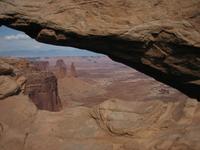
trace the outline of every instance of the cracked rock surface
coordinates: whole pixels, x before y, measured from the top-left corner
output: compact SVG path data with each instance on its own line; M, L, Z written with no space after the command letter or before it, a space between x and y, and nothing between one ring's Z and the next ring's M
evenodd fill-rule
M185 101L173 102L166 102L157 100L153 101L143 101L127 102L115 99L108 100L92 108L82 107L66 108L59 112L52 112L41 110L37 110L33 103L25 96L14 96L0 101L0 148L3 150L8 150L12 149L19 150L47 150L45 149L52 150L62 149L73 150L123 150L148 150L150 149L155 150L157 149L162 150L171 149L176 150L185 149L198 150L200 147L200 129L199 125L200 121L200 105L195 99L189 99Z

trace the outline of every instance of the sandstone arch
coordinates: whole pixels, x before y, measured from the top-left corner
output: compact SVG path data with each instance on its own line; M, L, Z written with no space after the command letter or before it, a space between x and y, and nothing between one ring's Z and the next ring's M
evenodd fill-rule
M200 27L200 0L175 0L171 1L165 0L108 0L42 0L44 1L36 0L35 1L29 0L0 0L0 25L5 25L12 28L23 31L30 36L38 41L50 44L69 46L85 49L105 54L117 61L121 62L157 79L157 80L172 86L178 89L191 97L200 99Z

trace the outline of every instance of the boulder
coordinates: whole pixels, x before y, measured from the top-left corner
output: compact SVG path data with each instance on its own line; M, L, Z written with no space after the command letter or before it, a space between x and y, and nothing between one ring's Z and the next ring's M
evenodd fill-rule
M20 76L16 78L16 82L20 88L21 92L24 93L25 85L25 83L27 79L23 76Z
M0 66L1 64L5 64L5 63L10 66L10 67L12 70L13 71L8 74L7 72L7 75L18 76L22 75L26 70L30 69L30 63L27 59L21 58L16 58L12 57L14 58L0 58Z
M20 90L20 88L18 84L10 77L6 76L0 76L0 99L2 99L9 96L17 94Z
M1 60L0 61L0 75L9 75L13 74L13 67L7 63Z
M183 149L190 149L191 147L196 150L200 148L200 145L198 141L200 138L199 134L200 130L198 124L200 121L200 105L196 100L192 99L184 101L174 102L164 102L159 100L147 101L141 101L129 102L121 101L116 99L112 99L97 106L91 111L91 115L96 121L99 126L108 133L114 136L125 137L129 137L129 140L123 145L123 149L127 150L138 149L136 150L155 149L161 149L159 150L172 149L176 150Z
M27 96L19 95L17 96L13 96L9 97L4 100L0 101L0 149L3 150L22 150L26 141L26 137L27 138L30 131L31 126L37 114L37 109Z

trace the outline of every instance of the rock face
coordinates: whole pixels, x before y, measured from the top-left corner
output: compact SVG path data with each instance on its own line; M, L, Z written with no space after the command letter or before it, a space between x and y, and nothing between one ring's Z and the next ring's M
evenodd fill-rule
M18 59L20 60L16 61L17 62L13 64L17 69L22 70L29 68L30 62L28 60L24 59Z
M58 111L61 109L62 105L61 106L61 101L58 95L57 82L57 80L53 73L49 72L33 72L31 73L26 75L27 80L26 83L24 93L30 97L30 98L36 106L40 109L52 111Z
M199 95L200 87L199 83L200 73L200 22L200 0L175 0L171 1L167 0L127 0L123 1L109 0L89 0L85 1L81 0L57 0L51 1L47 0L39 1L25 0L27 1L18 0L12 1L10 0L6 1L4 0L0 2L0 25L5 25L22 31L41 42L59 45L70 46L86 49L105 54L115 60L128 65L138 70L180 90L189 96L199 99Z
M174 102L170 102L166 103L159 100L155 101L143 102L133 102L129 103L121 101L115 99L113 100L107 101L101 104L94 109L91 114L101 128L112 135L122 136L126 137L133 138L133 140L127 140L126 144L122 145L124 149L135 149L139 150L146 149L172 149L176 150L181 149L198 149L200 144L196 142L200 139L200 136L194 136L195 131L200 132L199 128L196 123L200 121L199 110L200 106L198 102L193 100L189 101Z
M7 63L6 63L2 60L0 60L0 75L9 75L13 73L13 67Z
M15 76L19 76L21 75L26 71L30 69L30 62L28 60L20 58L1 58L0 60L0 64L4 64L2 62L6 63L7 64L12 68L12 72L11 72L8 74L6 74L14 77Z
M62 59L58 59L56 62L56 64L54 68L55 68L55 74L57 78L62 78L66 77L67 73L67 67L65 63Z
M30 101L28 97L20 95L21 96L15 96L9 97L1 101L0 102L0 146L2 150L10 150L14 149L18 150L23 149L23 145L22 143L26 141L26 137L27 138L30 131L30 129L35 118L37 113L37 109L34 104Z
M34 70L43 71L49 71L49 62L47 61L36 61L31 63L34 65L32 66L36 69Z
M12 95L17 94L18 91L19 93L20 88L16 82L11 78L7 76L0 76L0 99L2 99Z
M46 62L31 63L28 61L24 59L15 59L1 58L0 61L0 99L4 99L7 97L14 95L18 95L19 93L29 95L30 98L36 106L40 109L42 109L52 111L57 111L61 110L62 104L61 106L61 101L58 95L57 82L57 80L53 73L45 71L48 67L48 63Z
M16 72L16 68L12 65L15 64L16 64L16 59L15 61L10 59L2 58L0 58L0 99L4 99L5 98L13 95L17 95L20 92L21 88L21 87L24 83L18 79L17 80Z
M199 141L200 137L200 106L198 102L192 99L176 102L166 102L158 100L150 101L141 101L129 102L113 99L107 101L93 108L79 107L68 108L56 113L45 111L37 110L34 105L30 102L26 96L18 97L14 97L10 97L0 102L0 134L1 138L0 143L0 147L5 150L9 150L13 149L18 150L56 150L60 149L75 150L158 150L156 149L163 150L169 149L174 150L200 150L200 145Z

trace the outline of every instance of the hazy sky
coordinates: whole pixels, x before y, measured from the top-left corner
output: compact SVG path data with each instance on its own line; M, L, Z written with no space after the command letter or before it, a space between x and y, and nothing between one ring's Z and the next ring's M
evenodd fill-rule
M0 56L14 56L29 57L48 56L94 56L99 55L101 54L94 53L89 51L77 49L76 48L57 46L40 43L33 39L32 39L28 36L22 32L8 28L4 26L3 26L1 27L0 28Z

